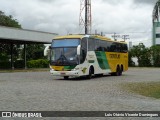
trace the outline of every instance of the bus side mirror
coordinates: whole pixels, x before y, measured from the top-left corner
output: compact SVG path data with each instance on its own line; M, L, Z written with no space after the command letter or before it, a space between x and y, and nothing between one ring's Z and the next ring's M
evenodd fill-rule
M44 50L44 56L48 56L50 52L50 46L46 46Z
M80 55L81 47L81 45L78 45L77 50L77 55Z

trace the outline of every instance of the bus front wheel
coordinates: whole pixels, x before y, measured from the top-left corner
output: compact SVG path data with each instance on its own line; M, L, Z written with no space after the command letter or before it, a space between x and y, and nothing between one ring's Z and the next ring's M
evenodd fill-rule
M87 76L87 79L91 79L92 77L92 72L90 68L89 73Z
M92 74L94 74L94 69L92 65L89 70L89 74L87 75L87 79L91 79L92 78Z

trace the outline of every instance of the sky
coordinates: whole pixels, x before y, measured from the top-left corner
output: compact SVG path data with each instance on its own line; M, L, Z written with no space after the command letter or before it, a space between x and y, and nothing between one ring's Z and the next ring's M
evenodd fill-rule
M152 14L153 8L157 0L91 0L92 8L92 33L95 33L95 29L99 33L103 32L106 36L111 37L115 33L121 35L129 35L127 42L131 41L134 45L138 44L142 42L147 46L151 46L152 40L151 42L152 36ZM22 26L22 28L27 29L42 31L46 32L57 33L60 35L75 34L79 33L79 24L80 4L80 0L0 0L0 10L4 12L7 15L12 15Z

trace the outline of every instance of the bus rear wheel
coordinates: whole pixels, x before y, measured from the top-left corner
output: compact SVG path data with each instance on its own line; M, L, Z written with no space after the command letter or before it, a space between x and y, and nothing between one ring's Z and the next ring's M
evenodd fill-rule
M122 75L122 71L120 67L118 65L117 68L115 75L117 76L121 76Z
M116 71L116 72L110 74L113 76L121 76L122 74L122 70L118 65Z

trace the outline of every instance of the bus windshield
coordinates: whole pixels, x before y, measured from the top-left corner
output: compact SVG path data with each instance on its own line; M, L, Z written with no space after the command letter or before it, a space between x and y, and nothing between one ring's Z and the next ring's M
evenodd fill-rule
M77 47L80 43L80 40L78 39L64 39L60 40L53 40L51 48L51 65L60 66L66 66L77 65L79 63L79 59L77 55Z
M80 44L80 40L78 39L63 39L59 40L53 40L51 48L52 47L76 47Z

